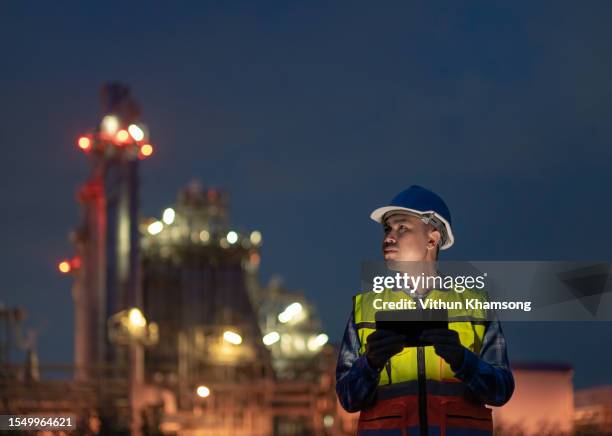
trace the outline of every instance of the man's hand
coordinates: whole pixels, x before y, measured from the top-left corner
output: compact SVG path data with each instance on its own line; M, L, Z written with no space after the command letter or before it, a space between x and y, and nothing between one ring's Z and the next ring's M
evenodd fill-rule
M375 331L367 337L366 348L366 356L369 366L377 370L381 370L389 359L394 355L398 353L404 348L406 339L404 335L398 334L392 331L380 329Z
M461 343L457 332L449 329L429 329L423 331L423 332L419 340L433 344L436 354L443 358L451 367L452 370L456 372L461 368L463 364L465 348Z

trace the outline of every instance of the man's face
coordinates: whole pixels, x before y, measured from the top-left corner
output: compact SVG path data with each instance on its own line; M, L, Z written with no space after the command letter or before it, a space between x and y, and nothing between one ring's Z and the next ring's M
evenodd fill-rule
M398 212L394 212L384 220L383 224L384 232L384 236L382 246L384 260L405 261L420 261L425 260L428 252L428 244L430 241L428 226L417 217L406 213Z

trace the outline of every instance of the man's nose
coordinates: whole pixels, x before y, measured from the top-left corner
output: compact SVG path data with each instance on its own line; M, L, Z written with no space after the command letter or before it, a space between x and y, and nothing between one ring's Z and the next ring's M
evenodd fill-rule
M383 246L392 245L396 243L396 241L395 237L392 232L387 232L389 233L386 233L383 240Z

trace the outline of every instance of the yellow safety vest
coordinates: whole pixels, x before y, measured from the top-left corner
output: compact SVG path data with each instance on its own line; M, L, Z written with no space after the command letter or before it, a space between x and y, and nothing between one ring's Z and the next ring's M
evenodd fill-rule
M421 427L421 434L425 434L423 427L433 426L445 429L446 434L452 434L455 427L480 431L493 429L490 410L477 402L468 389L454 374L449 364L436 354L433 345L420 347L406 347L399 353L391 357L380 374L377 391L377 402L371 407L362 411L359 424L359 429L384 429L388 430L397 429L404 431L409 428ZM457 331L462 345L478 355L482 347L486 324L486 314L484 310L466 308L465 300L470 299L484 300L484 293L476 290L466 290L462 293L451 290L432 290L423 298L448 302L461 301L461 309L448 309L448 328ZM365 353L368 336L376 330L374 300L379 299L390 302L413 297L404 292L386 289L380 293L369 291L356 295L353 299L354 318L360 342L360 355ZM395 410L394 414L389 415L389 409Z

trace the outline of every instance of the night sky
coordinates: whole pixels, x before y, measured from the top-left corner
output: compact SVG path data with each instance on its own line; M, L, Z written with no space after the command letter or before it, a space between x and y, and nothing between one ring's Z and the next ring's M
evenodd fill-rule
M439 193L451 208L456 243L441 259L484 260L610 260L612 209L612 146L612 4L608 2L524 2L494 6L487 2L386 2L377 4L370 2L179 2L2 2L0 9L0 142L3 153L0 162L3 231L0 301L28 308L28 326L37 329L41 363L71 362L73 313L70 278L57 273L57 261L74 254L67 236L79 221L75 193L88 174L88 162L75 145L76 138L99 122L99 88L107 80L128 82L141 105L157 153L142 165L142 213L154 217L175 201L177 191L194 179L230 191L233 223L240 228L261 230L265 238L262 253L262 281L281 274L287 287L302 290L318 307L327 333L338 342L351 308L350 297L358 291L360 262L380 258L381 229L368 217L371 210L388 202L394 194L415 182ZM574 364L576 387L610 383L612 323L569 323L541 323L504 325L512 361L559 361Z

